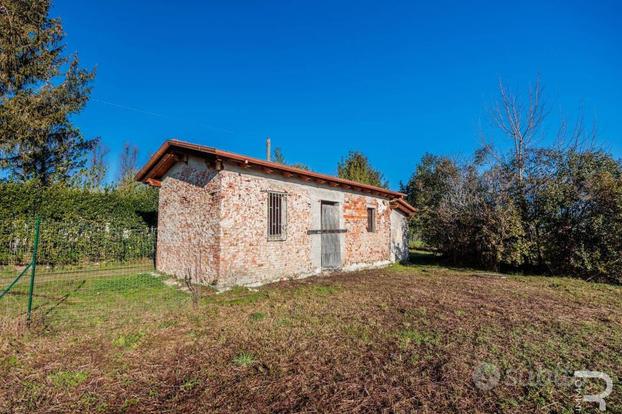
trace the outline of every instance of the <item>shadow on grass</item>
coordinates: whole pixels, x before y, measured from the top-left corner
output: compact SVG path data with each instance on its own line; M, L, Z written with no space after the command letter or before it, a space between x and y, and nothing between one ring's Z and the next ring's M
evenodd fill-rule
M540 269L523 270L519 269L501 267L497 270L493 270L480 266L476 263L458 263L451 260L439 253L431 250L419 249L410 250L408 261L400 264L407 267L413 266L440 267L459 272L473 272L477 275L518 276L553 276Z
M441 254L437 252L429 250L416 249L410 251L408 261L400 263L402 265L407 267L412 266L439 267L461 272L467 271L491 274L504 274L511 275L515 273L511 272L497 271L492 271L472 263L456 263L451 261Z
M446 265L441 254L432 251L424 250L411 250L409 254L408 262L402 263L407 266L410 265L436 266L441 266Z

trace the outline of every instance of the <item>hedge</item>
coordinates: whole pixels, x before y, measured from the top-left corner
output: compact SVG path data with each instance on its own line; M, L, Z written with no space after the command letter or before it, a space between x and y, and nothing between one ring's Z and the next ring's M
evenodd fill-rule
M96 191L60 186L41 188L33 183L0 183L0 265L23 264L30 257L34 219L37 214L42 218L40 261L52 265L74 264L109 261L124 261L145 257L150 254L155 236L153 229L157 223L157 212L158 194L156 189L138 185L121 190L115 189Z
M121 225L131 227L144 226L148 227L155 226L157 222L157 189L141 186L137 186L127 190L107 189L102 191L95 191L69 187L58 185L44 188L32 183L18 183L6 182L0 184L0 223L21 220L32 220L37 213L44 221L67 222L77 221Z

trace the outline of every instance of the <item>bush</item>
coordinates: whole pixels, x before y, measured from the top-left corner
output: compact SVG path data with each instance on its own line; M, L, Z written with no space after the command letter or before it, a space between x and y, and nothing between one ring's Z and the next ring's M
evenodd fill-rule
M591 280L602 280L622 284L622 165L605 152L596 150L560 149L538 149L530 150L525 175L518 178L510 164L494 163L487 168L475 163L460 166L447 158L428 156L424 157L406 188L410 202L418 209L418 215L411 225L428 246L437 250L454 263L480 266L493 270L501 269L544 272L559 275L572 275Z
M537 232L539 252L542 263L551 273L577 275L586 279L606 279L622 283L622 264L620 257L622 250L622 165L607 154L601 151L554 151L548 151L537 156L537 164L546 166L546 173L533 174L531 190L528 192L529 208L528 220Z
M143 186L128 190L109 189L104 191L93 191L67 187L60 185L44 188L32 183L10 183L0 183L0 264L22 264L28 262L32 250L34 218L37 214L42 218L41 233L40 262L51 265L74 264L89 262L124 261L147 257L151 254L155 237L154 227L157 223L157 190Z
M6 182L0 184L0 224L17 220L32 220L37 213L42 219L63 222L78 220L102 223L114 223L130 227L139 226L152 226L156 225L157 203L157 190L143 186L131 191L108 189L101 191L95 191L57 185L45 188L33 183L20 183Z

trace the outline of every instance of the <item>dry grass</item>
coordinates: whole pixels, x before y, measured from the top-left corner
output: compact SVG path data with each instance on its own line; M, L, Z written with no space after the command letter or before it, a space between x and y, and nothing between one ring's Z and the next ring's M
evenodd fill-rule
M614 392L607 398L608 412L622 412L622 288L570 279L531 277L508 277L434 267L397 267L275 284L253 291L238 288L224 294L204 296L195 311L189 297L166 287L151 287L148 294L115 292L111 298L94 298L101 306L96 323L79 324L70 319L40 330L3 335L0 341L0 410L6 412L112 412L145 413L194 412L430 412L574 412L576 391L573 383L559 384L543 374L555 373L568 380L575 369L603 370L614 379ZM495 365L501 372L500 384L487 392L475 387L472 374L483 362ZM135 305L155 294L157 298L146 310ZM593 410L593 404L583 403L583 408Z

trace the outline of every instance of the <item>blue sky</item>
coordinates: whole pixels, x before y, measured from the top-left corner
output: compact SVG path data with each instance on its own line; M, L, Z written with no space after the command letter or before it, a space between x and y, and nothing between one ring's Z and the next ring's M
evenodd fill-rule
M512 87L522 91L540 74L551 111L550 133L559 114L572 118L582 106L587 120L597 121L601 143L618 157L622 155L622 27L619 23L622 7L614 1L455 2L307 1L80 1L56 0L51 15L62 17L69 52L78 51L83 66L98 67L91 102L75 121L87 137L100 136L110 151L109 162L114 165L125 140L140 147L142 163L166 138L177 138L262 158L268 134L290 162L304 162L316 171L335 174L337 161L350 150L362 150L396 188L400 180L407 180L423 152L468 157L480 143L480 131L489 129L487 110L494 100L499 77Z

